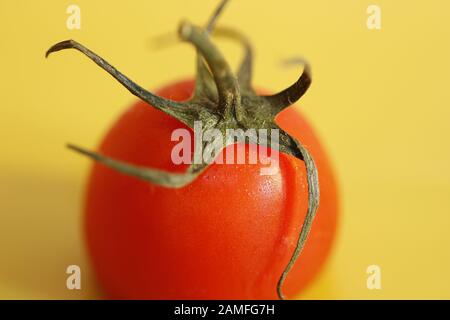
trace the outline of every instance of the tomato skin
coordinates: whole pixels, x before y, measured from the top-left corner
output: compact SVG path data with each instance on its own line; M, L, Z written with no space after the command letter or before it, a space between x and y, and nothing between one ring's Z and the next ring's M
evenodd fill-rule
M213 164L194 182L182 189L170 189L153 185L119 173L95 162L88 182L85 212L85 227L88 250L100 284L109 298L122 299L277 299L276 284L294 249L307 206L307 186L304 163L282 153L279 160L280 172L273 176L260 175L261 164ZM287 279L283 289L287 297L291 297L307 285L317 273L328 255L335 235L338 204L336 184L327 158L310 126L292 107L278 115L277 121L279 125L309 148L317 163L321 188L321 203L305 248ZM173 130L187 126L142 102L137 102L114 124L101 143L99 151L109 156L135 164L176 172L183 172L188 165L174 165L171 159L171 151L176 142L170 141ZM176 100L184 100L190 97L195 82L188 80L161 89L157 94Z

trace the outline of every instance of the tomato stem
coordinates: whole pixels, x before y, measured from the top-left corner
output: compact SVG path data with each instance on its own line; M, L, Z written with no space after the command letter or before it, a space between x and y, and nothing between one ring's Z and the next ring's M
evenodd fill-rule
M233 117L233 112L237 119L242 118L242 114L240 90L239 86L228 64L218 49L212 43L207 33L187 22L184 22L180 24L179 33L181 39L192 43L202 55L206 61L212 73L218 90L219 108L222 111L224 119Z

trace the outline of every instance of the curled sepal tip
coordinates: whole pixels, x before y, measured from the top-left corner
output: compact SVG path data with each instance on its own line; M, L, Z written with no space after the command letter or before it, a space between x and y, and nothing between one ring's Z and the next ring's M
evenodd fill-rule
M66 40L58 43L57 43L49 48L46 52L45 57L48 58L48 57L51 53L59 51L65 49L74 47L73 46L74 40Z
M308 62L304 60L300 62L304 64L304 69L301 75L297 81L289 87L276 94L262 97L271 105L273 115L277 114L286 108L290 106L300 99L306 92L310 86L312 81L311 70L310 66ZM296 64L300 61L295 61Z

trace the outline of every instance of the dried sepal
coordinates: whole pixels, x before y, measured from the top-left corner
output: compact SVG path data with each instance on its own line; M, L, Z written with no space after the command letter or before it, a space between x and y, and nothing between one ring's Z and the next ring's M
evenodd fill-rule
M304 60L304 69L301 75L297 81L289 87L276 94L267 96L262 96L267 102L271 107L274 116L286 108L290 106L300 99L306 92L310 86L312 81L310 65Z
M193 123L196 119L195 118L196 111L192 108L183 103L170 100L154 95L131 80L119 71L104 59L83 45L73 40L67 40L58 43L49 48L46 53L47 58L51 53L67 49L75 49L81 52L88 57L104 70L112 76L133 94L154 107L174 117L192 128Z
M306 148L297 140L288 134L279 127L281 138L280 136L280 141L290 140L289 148L282 151L304 161L305 165L308 189L308 203L307 212L302 224L302 225L295 249L277 284L277 292L280 299L284 299L282 288L287 276L297 260L305 244L318 208L320 200L320 192L317 167L313 158L307 148Z
M91 151L72 144L68 144L67 147L94 160L105 165L106 166L121 173L161 186L169 188L181 188L189 184L193 181L205 170L208 165L206 164L197 165L191 164L185 173L174 173L135 165L109 157L100 153Z

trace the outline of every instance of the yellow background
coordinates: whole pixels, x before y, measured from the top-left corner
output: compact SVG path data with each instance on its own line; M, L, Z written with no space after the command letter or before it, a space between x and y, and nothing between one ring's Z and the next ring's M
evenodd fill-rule
M330 262L317 281L298 298L450 298L450 122L450 3L445 0L412 1L318 0L313 1L289 0L232 0L219 24L238 27L251 38L256 51L254 84L276 91L297 80L299 69L280 67L279 61L293 56L304 56L312 63L314 84L301 102L301 107L322 138L333 160L341 187L342 211L338 240ZM182 17L202 25L218 2L209 0L119 1L93 0L61 1L1 1L0 6L0 142L0 298L99 298L85 253L81 233L82 195L89 162L65 149L64 144L69 141L94 148L112 122L136 98L78 52L64 51L45 60L44 53L49 46L59 41L72 38L90 47L144 87L154 88L194 73L194 50L187 44L178 44L157 51L152 41L158 34L174 33ZM81 265L82 272L82 291L67 291L65 268L71 264ZM380 31L366 29L367 7L374 2L382 9L382 27ZM366 267L373 264L380 265L382 274L382 290L366 289ZM68 30L66 8L73 3L81 7L81 30ZM222 39L218 44L235 65L241 52L238 46Z

